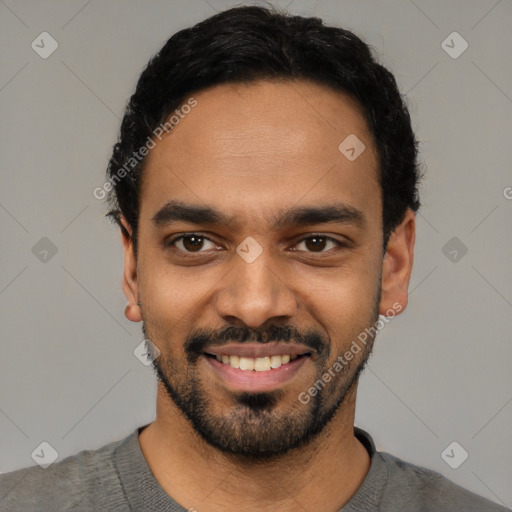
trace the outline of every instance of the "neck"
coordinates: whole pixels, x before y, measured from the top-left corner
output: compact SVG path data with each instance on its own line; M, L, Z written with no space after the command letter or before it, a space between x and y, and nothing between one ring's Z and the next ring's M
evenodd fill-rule
M139 439L143 454L160 486L176 501L187 509L208 512L235 510L242 512L279 510L285 512L299 509L337 511L347 503L360 486L369 469L370 459L367 450L353 435L356 387L350 392L332 420L320 435L305 447L295 449L275 459L254 462L239 456L223 453L203 440L171 402L159 382L156 420L141 432Z

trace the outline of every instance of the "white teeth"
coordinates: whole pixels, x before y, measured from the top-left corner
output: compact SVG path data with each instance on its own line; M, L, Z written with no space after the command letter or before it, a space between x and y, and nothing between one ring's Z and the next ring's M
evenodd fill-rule
M255 371L267 371L271 369L270 362L270 357L266 356L268 357L258 358L255 359L254 368Z
M243 370L254 370L255 361L253 358L241 357L240 360L240 369Z
M278 368L282 365L281 356L271 356L270 360L270 364L271 368L275 369Z
M216 359L224 364L231 366L231 367L247 371L259 371L261 372L279 368L281 365L289 363L299 356L283 355L277 355L255 358L223 355L216 355Z

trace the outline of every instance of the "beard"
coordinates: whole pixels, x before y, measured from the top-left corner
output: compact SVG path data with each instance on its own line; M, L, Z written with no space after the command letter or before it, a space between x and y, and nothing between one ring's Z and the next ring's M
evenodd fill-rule
M172 356L162 351L152 364L157 377L167 394L202 439L224 453L236 455L252 461L276 458L292 450L309 444L326 428L348 395L356 388L359 377L365 367L371 353L376 332L370 335L359 353L327 382L322 381L322 376L331 369L336 360L330 360L331 345L322 334L316 331L299 332L293 327L275 325L263 332L241 327L229 327L218 332L204 329L193 331L184 344L186 357ZM286 398L286 393L282 389L256 393L244 392L232 393L232 405L221 410L216 403L216 396L212 386L202 380L197 364L206 347L219 346L228 340L232 342L261 341L263 340L300 342L313 349L316 378L301 391L306 391L317 382L323 384L306 404L296 396ZM369 324L354 330L359 334L367 328L375 325L379 315L380 287L374 303ZM343 355L355 337L345 340L342 353L335 354L336 358ZM150 338L146 325L143 321L142 329L146 340Z

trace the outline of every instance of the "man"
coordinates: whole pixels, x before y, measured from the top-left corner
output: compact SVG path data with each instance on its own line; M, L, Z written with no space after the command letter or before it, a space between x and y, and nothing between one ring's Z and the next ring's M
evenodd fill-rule
M121 227L124 256L123 290L128 300L125 316L142 326L159 380L156 419L124 439L55 463L47 469L27 468L2 476L2 510L273 511L504 511L502 507L465 490L434 472L405 462L389 454L377 452L370 435L354 426L357 380L369 357L379 324L406 309L415 238L415 212L419 209L416 143L408 113L391 74L373 59L367 46L351 32L323 25L319 19L294 17L253 6L227 10L173 36L143 72L125 114L108 170L109 213Z

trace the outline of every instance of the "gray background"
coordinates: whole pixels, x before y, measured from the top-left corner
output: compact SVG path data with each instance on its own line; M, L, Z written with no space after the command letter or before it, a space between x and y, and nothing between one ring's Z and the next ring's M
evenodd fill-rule
M104 218L105 205L91 195L94 188L103 184L103 173L118 132L122 111L146 62L176 30L188 26L236 2L223 1L41 1L0 0L1 51L0 92L1 159L0 218L2 238L0 292L2 355L0 362L0 473L35 464L30 455L42 440L51 443L61 459L84 448L93 449L124 436L155 417L156 382L152 371L132 354L143 338L139 326L123 318L125 301L121 288L122 252L118 230ZM378 448L440 472L466 488L512 507L511 460L512 392L510 326L512 304L511 227L512 188L511 69L510 65L512 1L311 1L275 2L295 13L320 16L327 22L353 30L376 48L382 62L395 73L402 91L407 94L427 173L422 189L423 208L417 218L417 242L409 308L384 328L360 384L356 424L372 433ZM440 454L454 440L468 451L470 457L455 470L447 465ZM42 59L30 46L42 31L48 31L60 46L48 59ZM455 60L440 45L455 30L470 44L467 50ZM45 236L57 247L57 254L36 257L31 249Z

